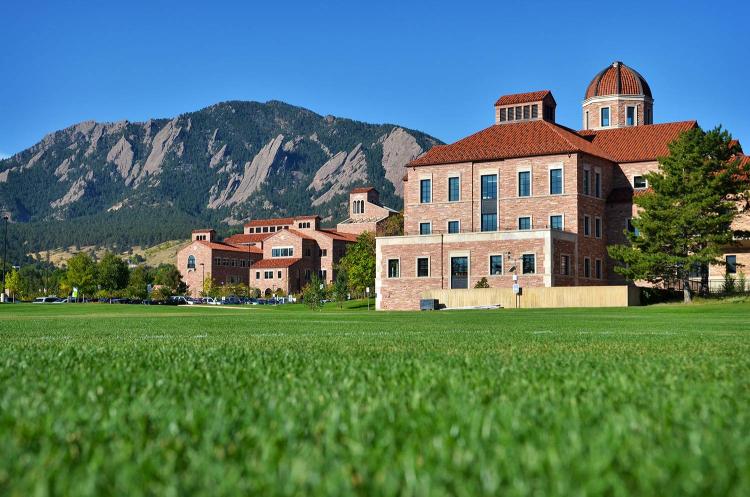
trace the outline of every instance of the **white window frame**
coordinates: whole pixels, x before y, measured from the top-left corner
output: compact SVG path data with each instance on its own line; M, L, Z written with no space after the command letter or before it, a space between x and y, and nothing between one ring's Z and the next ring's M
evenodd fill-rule
M537 262L536 253L534 252L523 252L519 260L520 266L520 271L521 275L536 275L537 273L536 268L537 270ZM532 255L534 258L534 272L532 273L528 273L524 272L523 256L525 255Z
M460 202L462 197L461 192L461 178L460 174L454 173L450 173L447 179L447 201L450 203ZM458 179L458 200L450 200L450 179Z
M490 253L488 256L488 272L489 276L503 276L505 273L505 263L506 263L504 255L501 253ZM498 256L501 258L501 273L497 274L492 273L491 258Z
M432 276L431 271L431 260L430 256L423 255L415 256L415 278L428 278ZM419 276L419 259L427 259L427 276Z
M648 180L646 179L644 174L637 174L632 176L632 183L633 189L637 189L639 190L648 188ZM635 182L635 178L637 177L641 177L644 181L646 186L642 187L636 187Z
M612 127L612 116L611 107L609 106L604 106L600 108L600 123L599 123L601 128L607 128ZM608 124L605 126L603 123L603 112L604 108L608 110Z
M533 172L531 167L521 167L516 169L516 198L530 198L534 196L533 189ZM520 173L524 172L529 172L529 196L520 196ZM498 177L498 200L500 196L499 193L499 174Z
M516 224L516 230L520 231L528 231L533 230L533 216L531 215L521 215L523 216L518 216ZM520 227L520 219L522 219L523 218L528 218L529 220L529 229L524 229L522 230Z
M548 166L548 194L552 196L559 196L565 194L565 173L564 164L553 164ZM557 170L558 168L561 172L561 192L556 194L551 193L551 170Z
M396 257L398 258L388 258L386 261L386 273L387 279L400 279L401 277L400 261L400 257ZM396 276L391 276L390 273L390 262L393 261L398 261L398 275Z
M419 204L423 205L426 204L431 204L433 199L434 193L432 186L433 180L432 175L428 176L420 176L418 184L418 196ZM429 199L426 203L422 201L422 189L421 187L422 181L430 181L430 192Z
M277 247L271 247L271 257L274 258L287 258L294 257L293 253L294 251L294 247L292 246L281 246ZM278 255L280 256L275 256L274 257L273 252L275 249L280 250L284 249L288 249L290 250L290 254L286 256Z
M565 217L563 213L554 213L549 215L549 219L548 220L549 224L549 228L552 229L551 217L555 216L560 216L562 221L562 225L560 229L560 231L564 231L565 229Z
M455 233L450 233L449 226L451 222L457 222L458 224L458 231L454 234L461 233L461 223L459 219L449 219L446 223L446 234L453 234Z
M432 223L431 221L420 221L418 225L419 229L419 235L422 236L426 236L431 235L433 234ZM421 232L421 228L423 224L428 224L430 232L428 234L424 234Z
M583 168L583 173L581 178L582 188L581 194L591 196L591 178L592 176L591 171L591 167L586 164ZM588 172L588 182L586 182L586 172Z
M629 126L637 126L638 124L638 106L636 105L626 105L625 123L626 127ZM634 109L633 118L633 124L628 126L627 121L627 114L628 108L632 108L631 107Z

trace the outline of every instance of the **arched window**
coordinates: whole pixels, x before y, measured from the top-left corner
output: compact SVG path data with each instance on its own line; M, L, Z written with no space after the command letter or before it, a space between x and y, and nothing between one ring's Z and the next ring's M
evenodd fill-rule
M365 213L365 204L364 200L361 200L360 203L360 213L363 214Z
M195 257L192 255L191 254L188 258L187 263L187 268L190 269L195 269L196 266L195 261Z

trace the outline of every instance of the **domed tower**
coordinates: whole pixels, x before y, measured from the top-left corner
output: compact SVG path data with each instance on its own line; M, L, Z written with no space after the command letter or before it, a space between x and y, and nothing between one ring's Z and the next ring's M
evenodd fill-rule
M615 61L596 75L588 86L585 95L583 103L583 129L591 129L595 130L653 124L653 100L650 88L645 79L635 70L619 61Z

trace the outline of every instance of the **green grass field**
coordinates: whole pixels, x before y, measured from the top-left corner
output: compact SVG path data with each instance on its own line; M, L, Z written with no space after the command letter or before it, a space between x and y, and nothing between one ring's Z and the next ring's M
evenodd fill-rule
M90 304L86 305L0 305L0 496L350 495L655 496L750 496L750 304L722 304L616 309L512 310L415 313L377 313L359 309L310 311L301 306L230 308L156 307Z

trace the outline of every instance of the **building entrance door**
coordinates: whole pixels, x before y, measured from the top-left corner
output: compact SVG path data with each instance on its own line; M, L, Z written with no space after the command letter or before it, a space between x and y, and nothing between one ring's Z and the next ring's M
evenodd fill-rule
M451 257L451 289L464 289L468 288L468 257Z

